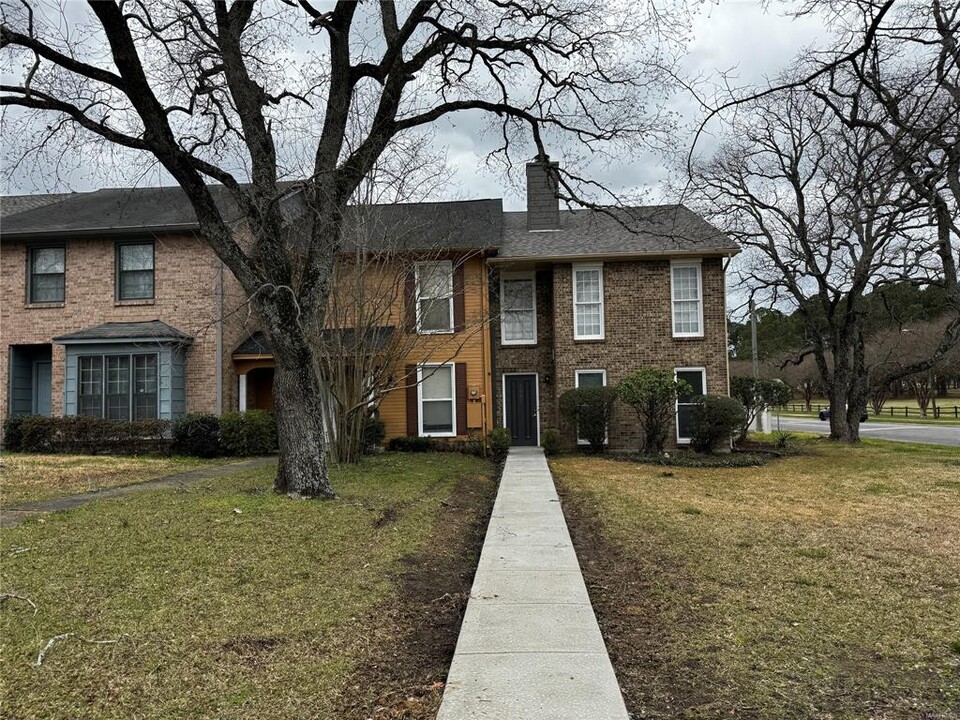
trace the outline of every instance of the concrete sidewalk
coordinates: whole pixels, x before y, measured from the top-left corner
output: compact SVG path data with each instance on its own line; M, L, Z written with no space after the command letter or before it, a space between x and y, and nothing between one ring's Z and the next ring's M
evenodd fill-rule
M628 714L585 587L552 478L540 448L513 448L507 459L437 720L627 720Z

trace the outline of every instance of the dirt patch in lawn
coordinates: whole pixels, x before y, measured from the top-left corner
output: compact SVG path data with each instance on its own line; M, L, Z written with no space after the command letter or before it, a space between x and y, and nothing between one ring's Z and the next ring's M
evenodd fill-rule
M660 568L676 563L676 559L657 552L654 546L643 554L626 556L618 546L605 540L596 509L582 502L571 502L561 485L558 489L563 500L563 509L588 590L609 653L617 674L628 710L638 717L661 717L656 713L648 714L652 708L679 709L709 705L712 695L709 691L717 679L707 677L708 669L691 659L678 664L665 653L670 641L665 631L678 619L675 614L678 608L671 608L669 618L656 599L682 592L682 572L663 578ZM688 614L681 620L688 631L695 631L696 619ZM669 593L663 593L662 582L672 583ZM677 665L672 673L663 673L664 666ZM698 678L697 684L687 681L692 674Z
M453 655L490 514L497 485L494 477L473 477L463 478L443 505L442 516L423 551L403 559L405 568L399 578L399 601L392 601L392 606L375 611L362 624L378 629L364 639L364 661L352 675L348 686L343 689L341 706L335 716L344 720L433 720L439 708L445 681ZM381 516L375 526L388 526L394 519Z

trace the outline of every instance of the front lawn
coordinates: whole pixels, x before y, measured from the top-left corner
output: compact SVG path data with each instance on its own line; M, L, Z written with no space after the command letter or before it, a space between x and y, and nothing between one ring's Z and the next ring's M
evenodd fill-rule
M8 597L0 605L4 716L22 718L387 718L398 703L409 718L430 717L436 710L482 534L482 520L491 505L494 486L486 462L461 455L399 455L387 453L335 471L336 501L294 501L271 492L272 466L171 489L149 490L113 500L100 500L73 511L53 514L2 532L3 592L31 600ZM70 634L49 647L39 668L35 663L51 638Z
M868 441L856 448L815 441L807 443L808 454L753 468L715 469L660 467L573 456L551 461L580 560L630 710L639 718L914 718L928 720L960 717L960 449Z
M224 460L203 460L198 458L146 456L141 457L4 453L0 457L0 506L7 507L23 503L88 492L125 485L144 482L214 464L224 463Z

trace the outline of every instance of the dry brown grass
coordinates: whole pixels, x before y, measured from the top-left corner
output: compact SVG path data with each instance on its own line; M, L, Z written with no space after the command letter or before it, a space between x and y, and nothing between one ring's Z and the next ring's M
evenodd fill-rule
M574 456L551 463L575 521L575 542L590 542L587 577L633 712L649 717L923 718L960 718L960 449L873 442L852 449L820 442L809 445L813 454L785 459L760 468L736 469L665 468Z
M28 454L4 453L0 458L0 504L7 507L26 502L82 493L143 482L221 462L195 458L173 457L144 457Z

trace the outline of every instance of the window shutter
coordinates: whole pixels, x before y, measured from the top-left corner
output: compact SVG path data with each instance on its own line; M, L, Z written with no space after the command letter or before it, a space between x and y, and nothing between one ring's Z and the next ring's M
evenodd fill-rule
M406 395L407 436L419 436L418 397L418 388L417 383L418 377L416 365L407 365L405 369Z
M404 283L403 306L404 304L404 325L407 333L414 333L416 330L416 287L415 270L411 267L406 275Z
M462 332L465 328L465 287L464 268L462 262L455 265L453 277L453 308L454 332Z
M456 401L456 433L459 435L467 435L467 404L468 400L467 375L467 367L466 363L455 363Z

